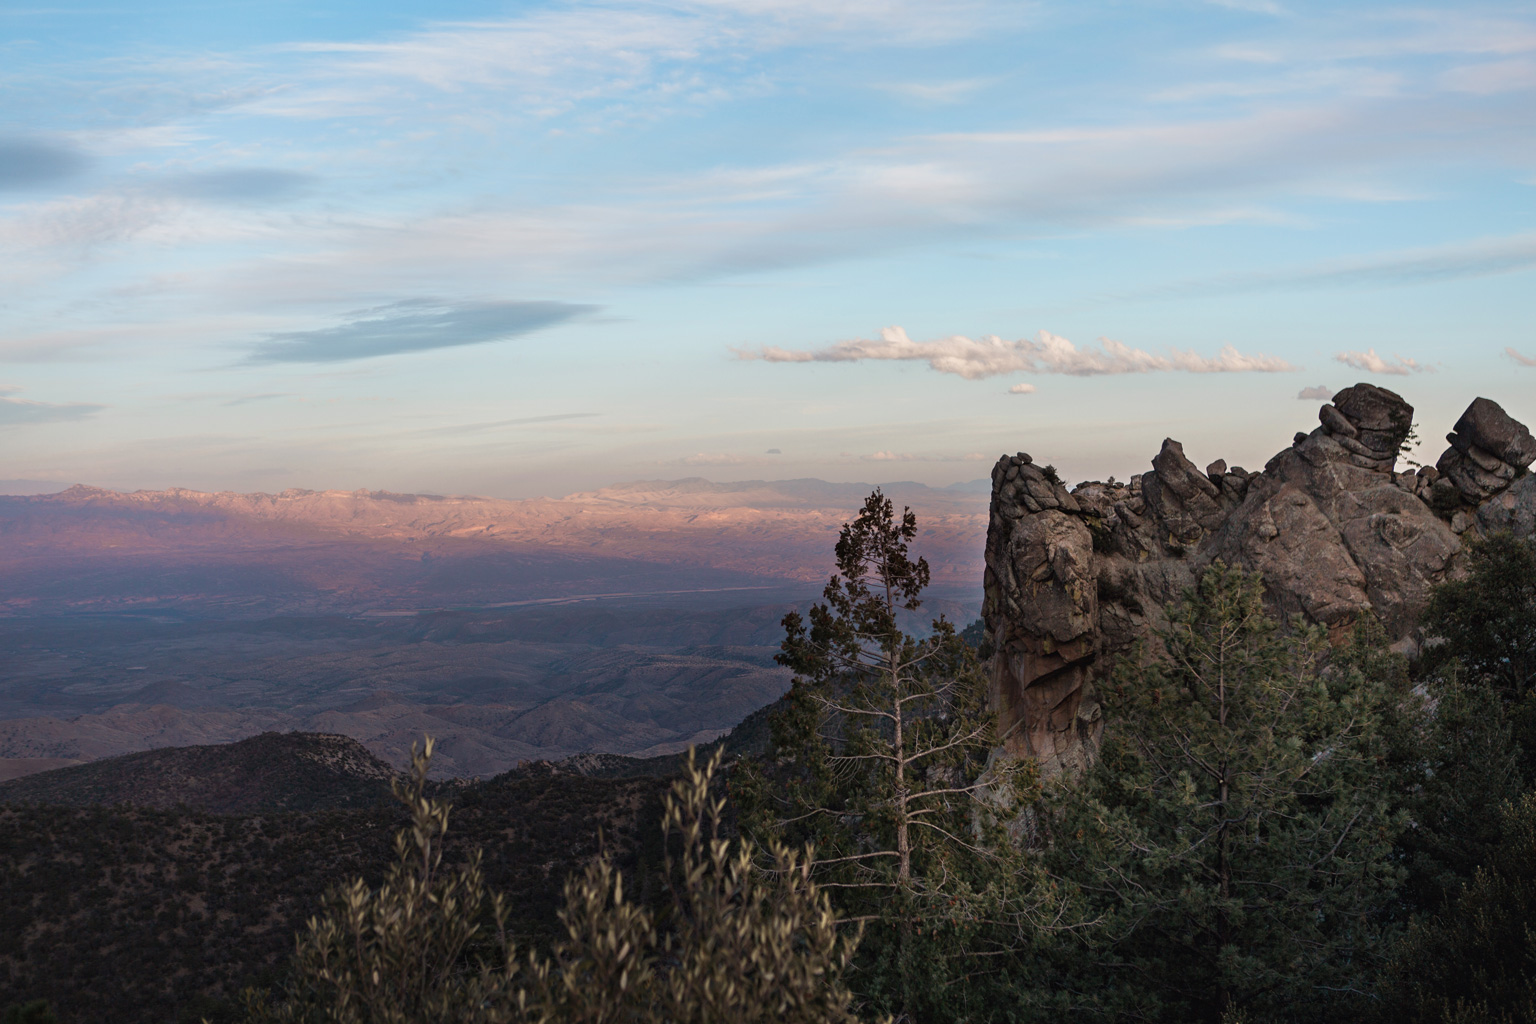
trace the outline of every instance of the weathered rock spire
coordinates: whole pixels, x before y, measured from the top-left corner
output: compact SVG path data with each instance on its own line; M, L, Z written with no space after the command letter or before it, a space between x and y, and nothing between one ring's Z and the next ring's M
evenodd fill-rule
M1299 613L1340 635L1368 608L1404 650L1417 645L1414 629L1431 587L1456 570L1462 535L1506 528L1526 537L1536 534L1536 476L1527 471L1536 454L1532 433L1487 398L1475 399L1447 437L1452 444L1435 466L1398 474L1394 469L1412 426L1413 408L1394 392L1364 382L1340 392L1319 410L1320 427L1300 435L1257 474L1216 461L1201 472L1173 439L1165 440L1149 471L1124 484L1089 482L1070 490L1026 454L1002 457L995 467L986 558L984 617L995 651L990 667L1003 747L1012 754L1036 757L1049 772L1091 760L1103 727L1093 687L1115 658L1161 625L1162 610L1215 559L1264 572L1269 602L1283 615Z

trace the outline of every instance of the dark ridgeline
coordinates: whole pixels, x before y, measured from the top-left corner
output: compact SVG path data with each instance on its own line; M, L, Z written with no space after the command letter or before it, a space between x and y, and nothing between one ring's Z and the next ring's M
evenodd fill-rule
M47 804L59 806L107 806L131 804L141 808L166 810L180 807L212 814L307 812L377 807L388 803L395 770L352 738L332 734L270 732L229 744L166 748L133 753L26 776L0 784L0 804Z

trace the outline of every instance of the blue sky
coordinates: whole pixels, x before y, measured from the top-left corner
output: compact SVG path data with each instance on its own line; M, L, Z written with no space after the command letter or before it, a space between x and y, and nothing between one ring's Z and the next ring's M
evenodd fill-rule
M990 3L979 0L660 0L651 3L13 2L0 7L0 478L201 489L376 488L529 497L643 477L913 479L940 485L984 476L998 453L1026 450L1076 479L1138 473L1169 435L1194 457L1256 467L1317 415L1302 389L1375 380L1416 403L1429 461L1461 408L1479 393L1536 423L1536 14L1529 5L1224 2Z

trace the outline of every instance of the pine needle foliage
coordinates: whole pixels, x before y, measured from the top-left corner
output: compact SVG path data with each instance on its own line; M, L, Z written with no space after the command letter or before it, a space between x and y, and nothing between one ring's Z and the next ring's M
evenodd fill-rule
M1470 683L1487 684L1509 702L1522 701L1536 686L1536 539L1520 539L1503 530L1470 545L1465 577L1440 584L1433 592L1423 623L1425 634L1432 638L1425 655L1431 663L1454 659L1462 664Z
M1424 617L1423 630L1426 637L1423 667L1427 676L1438 676L1452 686L1487 689L1501 701L1515 741L1522 748L1521 769L1526 785L1536 785L1536 538L1521 539L1504 530L1472 543L1468 551L1465 576L1436 586Z
M1486 866L1479 869L1463 893L1437 917L1416 925L1407 936L1381 986L1386 999L1378 1020L1395 1024L1522 1024L1536 1019L1536 791L1507 806L1502 821L1503 837Z
M1052 824L1054 865L1098 900L1111 922L1079 1003L1094 1015L1126 1021L1317 1021L1363 997L1382 944L1376 916L1402 878L1392 847L1406 820L1385 787L1382 717L1392 697L1385 685L1355 670L1321 672L1325 634L1297 623L1287 632L1264 611L1260 577L1217 562L1170 612L1170 626L1161 637L1167 657L1123 663L1104 694L1110 720L1099 762L1084 778L1064 784Z
M732 789L746 833L813 842L818 854L813 871L848 913L869 925L854 981L868 1004L908 1020L975 1019L964 1008L1005 972L1039 916L1053 913L1036 866L1008 839L999 811L1029 802L1039 791L1034 765L993 759L995 720L987 705L987 683L972 649L941 615L921 639L902 630L900 616L918 611L931 574L925 559L913 559L908 546L918 533L913 511L896 514L891 501L877 489L840 533L835 552L837 570L806 618L795 611L784 617L785 637L777 660L795 671L793 686L772 722L773 749L766 763L742 765L733 777Z
M451 807L426 794L431 740L414 752L411 780L397 786L395 795L410 811L412 824L397 835L396 860L377 890L358 880L333 892L297 942L290 983L275 1003L248 992L247 1019L253 1024L762 1024L856 1024L851 995L841 980L858 942L858 932L841 927L826 895L810 877L811 852L731 842L721 835L722 800L710 795L721 754L700 767L690 754L688 772L664 799L664 830L670 838L666 866L671 902L661 919L626 895L623 876L609 857L600 856L566 881L561 936L547 957L531 952L521 957L507 934L505 900L485 888L476 854L459 867L445 867L441 847Z

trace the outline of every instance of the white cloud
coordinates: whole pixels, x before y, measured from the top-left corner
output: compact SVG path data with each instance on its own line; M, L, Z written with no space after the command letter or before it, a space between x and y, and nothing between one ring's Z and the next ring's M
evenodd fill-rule
M1505 352L1510 358L1520 365L1530 367L1536 367L1536 357L1526 356L1512 347L1506 347Z
M1324 385L1317 385L1304 388L1298 393L1297 398L1300 400L1317 400L1326 401L1332 398L1334 393L1331 389Z
M1243 372L1286 372L1295 368L1279 357L1244 355L1228 344L1215 357L1202 357L1191 351L1170 348L1167 355L1159 355L1102 337L1099 349L1079 348L1069 340L1042 330L1036 340L1008 341L991 334L977 339L956 335L930 342L914 342L899 325L880 329L878 340L860 339L813 351L766 346L757 351L736 350L739 358L777 362L852 362L868 360L925 361L936 372L953 374L971 380L1018 372L1085 376L1178 371L1196 373Z
M931 45L961 39L997 25L1017 23L1022 15L980 0L935 5L917 0L864 0L831 4L804 0L687 0L669 3L622 5L571 3L514 17L435 23L423 29L380 40L301 42L286 49L324 58L298 85L255 104L261 112L292 116L326 116L337 113L387 113L390 93L414 81L442 94L485 88L519 97L514 109L541 119L561 114L580 104L634 101L636 108L722 98L740 86L734 69L744 57L788 46L847 38L861 44Z
M984 461L987 456L975 452L962 455L950 455L895 452L886 450L859 456L862 461L875 462L971 462Z
M1027 383L1020 383L1009 387L1008 394L1030 394L1034 393L1038 390L1035 385Z
M1395 376L1406 376L1411 373L1434 372L1434 368L1411 358L1395 355L1389 360L1378 355L1373 347L1364 352L1349 351L1336 354L1334 359L1342 364L1371 373Z

